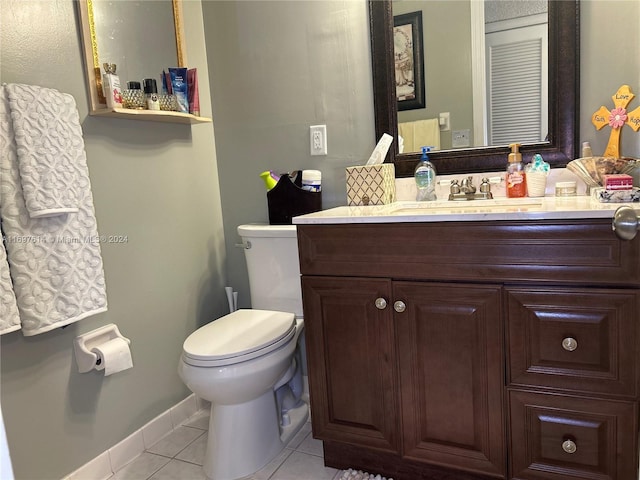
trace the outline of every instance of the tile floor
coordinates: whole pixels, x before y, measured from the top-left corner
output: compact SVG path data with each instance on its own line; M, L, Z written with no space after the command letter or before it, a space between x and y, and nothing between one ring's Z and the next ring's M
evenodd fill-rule
M157 442L135 459L113 475L107 480L206 480L202 468L206 443L209 417L209 410L201 410L172 432ZM312 439L311 425L308 421L275 460L245 480L339 480L341 471L324 466L322 444L319 440Z

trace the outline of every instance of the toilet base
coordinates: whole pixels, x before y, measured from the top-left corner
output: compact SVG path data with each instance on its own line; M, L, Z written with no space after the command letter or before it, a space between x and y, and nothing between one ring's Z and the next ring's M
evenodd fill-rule
M297 434L302 426L309 418L309 405L302 400L299 405L287 411L287 413L289 420L289 424L280 428L281 431L280 440L284 448L292 438Z
M289 425L282 427L276 411L274 391L270 390L257 399L238 405L212 405L204 466L204 471L208 480L233 480L247 476L259 470L276 457L293 436L297 433L308 418L308 405L304 402L288 411Z

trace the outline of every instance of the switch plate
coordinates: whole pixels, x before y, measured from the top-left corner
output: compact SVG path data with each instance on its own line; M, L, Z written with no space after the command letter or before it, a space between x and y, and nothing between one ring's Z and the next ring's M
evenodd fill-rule
M455 148L466 147L470 146L470 129L463 130L457 130L452 132L452 147Z
M327 155L327 142L326 125L317 125L313 126L310 126L310 153L312 156L319 155Z
M449 131L450 129L450 112L439 113L439 123L440 131Z

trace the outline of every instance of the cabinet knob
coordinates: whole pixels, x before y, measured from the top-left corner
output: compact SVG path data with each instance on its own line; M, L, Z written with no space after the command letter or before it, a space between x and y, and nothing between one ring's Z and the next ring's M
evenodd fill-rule
M566 350L571 352L577 349L578 345L577 341L573 338L571 337L567 337L563 339L562 343L562 347Z
M632 240L640 229L640 218L632 208L627 206L621 206L615 212L612 223L612 228L618 237L624 240Z
M385 298L380 297L375 300L375 306L380 310L384 310L387 306L387 302Z
M568 439L562 443L562 448L566 453L571 454L575 453L577 451L577 447L575 443L572 440Z
M405 303L401 301L396 301L394 304L394 310L399 313L401 313L405 311L406 307Z

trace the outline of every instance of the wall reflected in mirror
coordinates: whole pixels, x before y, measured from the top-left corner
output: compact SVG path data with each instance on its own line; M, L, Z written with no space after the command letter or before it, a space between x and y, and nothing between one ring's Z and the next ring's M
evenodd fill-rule
M463 149L519 143L538 143L547 141L548 129L548 6L546 0L516 1L500 0L470 1L425 0L393 0L392 5L394 17L414 12L422 12L425 97L425 107L398 111L398 130L402 140L402 153L420 152L421 146L435 146L437 150ZM449 121L440 121L440 115L448 113Z
M144 78L160 78L161 70L178 65L173 9L171 0L135 1L92 0L96 36L100 65L106 62L117 64L117 72L123 85L130 80L140 81Z
M126 88L126 82L131 81L141 82L145 78L154 78L160 84L162 71L174 66L186 66L185 49L182 29L181 0L78 0L78 8L81 27L90 100L90 114L105 109L106 104L102 89L103 63L115 64L122 88Z

